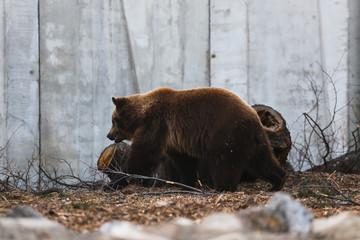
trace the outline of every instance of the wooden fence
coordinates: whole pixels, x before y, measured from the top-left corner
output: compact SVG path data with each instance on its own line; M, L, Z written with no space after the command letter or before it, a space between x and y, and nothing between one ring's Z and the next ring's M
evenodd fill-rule
M319 116L319 121L325 123L331 119L331 109L346 106L337 112L335 126L340 149L345 147L359 115L360 41L359 19L360 5L358 1L310 0L297 1L293 0L141 0L3 0L0 4L0 83L0 146L6 146L6 158L21 166L37 155L42 162L50 162L54 165L60 164L59 159L67 159L80 175L88 165L94 166L102 149L110 143L106 136L111 124L110 116L113 108L111 97L148 91L161 86L168 86L178 89L206 86L217 86L230 89L251 104L260 103L269 105L281 112L289 124L293 140L300 141L302 137L302 114L315 106L314 85L321 89ZM335 93L326 74L330 75L336 89ZM348 105L350 98L355 99Z

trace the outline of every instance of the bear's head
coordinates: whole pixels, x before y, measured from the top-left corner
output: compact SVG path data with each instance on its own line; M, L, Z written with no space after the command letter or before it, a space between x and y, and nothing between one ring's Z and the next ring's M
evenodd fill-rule
M136 110L129 99L125 97L115 98L113 96L112 100L115 106L115 108L112 114L112 126L107 136L111 140L117 143L122 141L126 139L131 141L134 133L134 125L137 121Z

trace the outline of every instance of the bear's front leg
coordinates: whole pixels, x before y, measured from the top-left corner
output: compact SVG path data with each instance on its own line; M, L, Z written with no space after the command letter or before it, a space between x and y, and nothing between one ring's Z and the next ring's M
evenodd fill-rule
M137 146L132 146L132 148L127 163L123 169L124 173L145 176L152 176L156 168L161 161L162 157L158 152L153 149L147 148L141 145ZM116 177L112 179L109 185L105 186L104 189L106 191L115 191L121 189L125 187L134 180L131 176L126 176L120 173L117 173Z
M153 172L160 163L163 156L163 151L157 142L151 143L146 142L142 141L136 142L134 141L131 147L132 147L126 167L125 171L130 174L135 174L147 176L151 176Z
M154 123L147 127L142 127L136 130L131 147L131 149L127 163L125 165L124 172L130 174L140 175L145 176L151 176L160 163L162 158L164 157L165 148L166 132L163 125ZM115 179L109 184L109 188L115 190L120 189L128 185L132 181L131 177L125 177L121 174L119 174L116 179Z

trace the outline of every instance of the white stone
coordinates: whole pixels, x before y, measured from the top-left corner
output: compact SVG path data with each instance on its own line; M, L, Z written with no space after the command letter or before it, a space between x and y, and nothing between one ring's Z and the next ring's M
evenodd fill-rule
M50 221L49 219L43 218L0 218L0 228L3 228L12 229L10 228L17 229L21 228L26 229L52 229L56 228L60 229L64 229L64 227L58 223L54 221Z
M340 239L344 240L349 239L360 239L360 217L356 215L346 212L327 218L321 218L315 220L312 226L312 231L314 234L333 239Z
M234 232L232 233L225 234L212 238L205 238L208 240L246 240L250 238L248 238L243 234L239 232Z
M65 227L54 221L51 221L45 218L0 218L0 239L9 239L20 240L25 239L29 240L42 239L41 237L47 236L45 238L51 240L54 239L64 239L64 236L72 234L72 231L65 228Z
M145 232L142 226L133 224L129 222L125 221L119 221L115 220L115 221L105 223L99 228L99 232L108 234L112 237L116 238L125 239L132 240L130 239L143 240L150 240L148 239L157 240L168 240L168 238L161 236L159 236Z
M218 234L236 232L240 232L244 229L243 225L241 221L237 216L233 214L223 213L214 213L203 219L197 228L197 232L205 232L209 234Z
M178 218L174 220L173 223L179 226L184 227L190 227L194 226L195 222L187 218Z
M311 211L307 208L298 202L294 200L287 194L279 192L275 194L271 199L267 206L264 208L274 211L279 211L284 214L289 226L289 232L293 233L297 233L306 234L310 232L312 222L314 217Z

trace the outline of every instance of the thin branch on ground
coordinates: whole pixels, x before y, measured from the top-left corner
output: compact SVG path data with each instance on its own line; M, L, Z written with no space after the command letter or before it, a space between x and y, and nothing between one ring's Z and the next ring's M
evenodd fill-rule
M172 194L186 194L203 195L211 195L216 193L209 192L205 192L201 193L196 191L189 191L173 190L169 190L167 191L151 192L146 192L138 193L138 195L155 195Z
M201 193L199 194L204 194L206 193L204 190L193 187L182 183L167 180L156 177L139 175L137 174L132 174L126 173L122 171L111 171L111 173L118 174L123 176L120 180L123 178L137 179L142 180L149 180L156 181L167 184L180 187L187 189L189 189L194 192Z
M354 192L350 189L344 190L341 189L340 184L331 179L336 174L338 173L334 172L328 176L325 176L323 172L314 172L318 177L315 178L318 179L322 179L322 181L326 184L324 185L313 185L311 184L307 185L303 185L300 187L307 188L315 188L328 189L335 192L335 194L331 195L322 192L318 193L313 192L319 197L322 197L341 201L351 203L351 204L356 206L360 206L360 202L355 201L350 197L350 192ZM346 190L349 194L344 194ZM340 195L338 196L333 196L335 195Z

